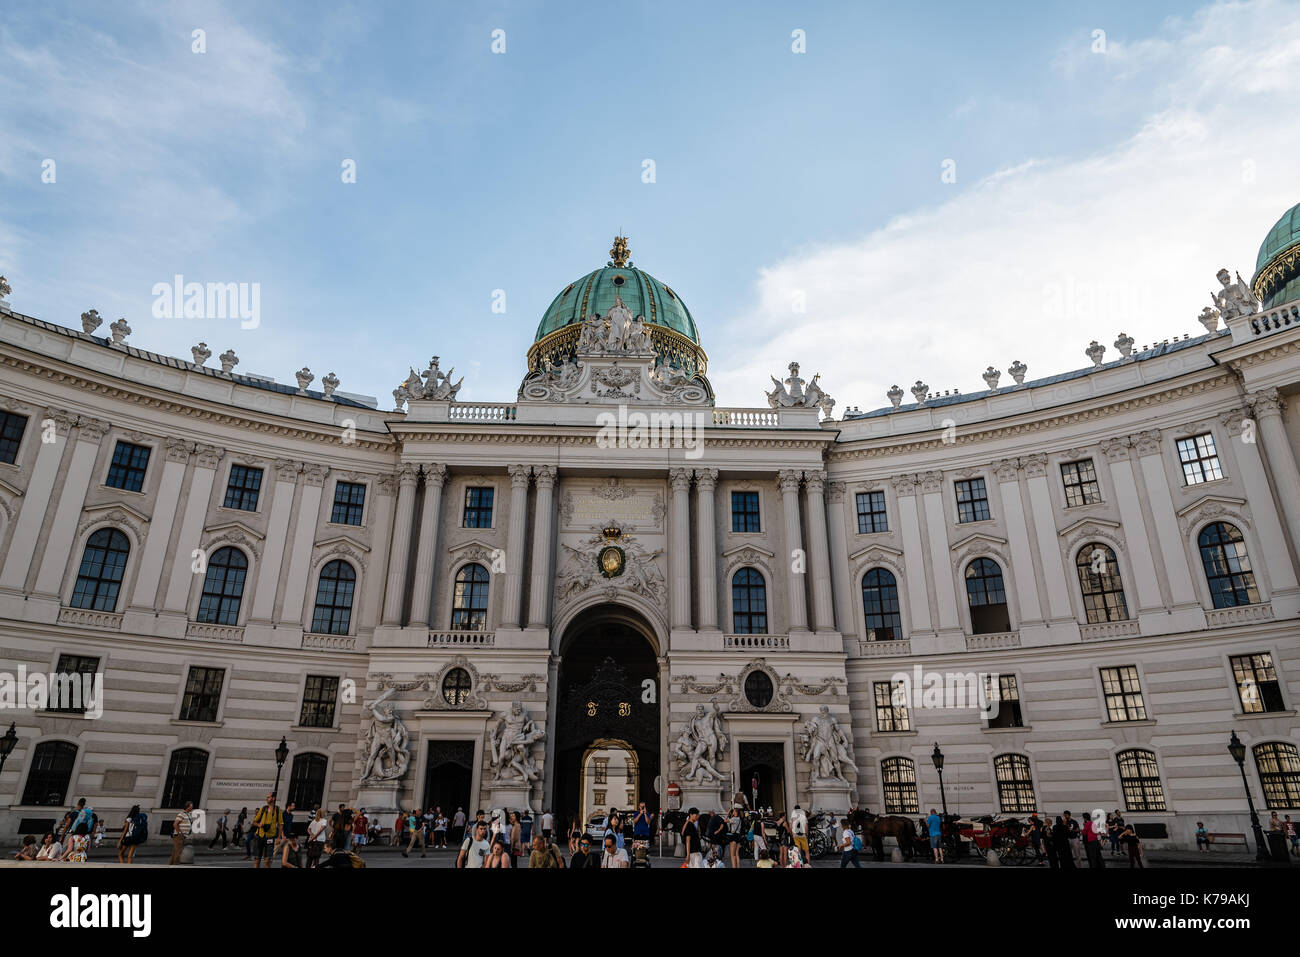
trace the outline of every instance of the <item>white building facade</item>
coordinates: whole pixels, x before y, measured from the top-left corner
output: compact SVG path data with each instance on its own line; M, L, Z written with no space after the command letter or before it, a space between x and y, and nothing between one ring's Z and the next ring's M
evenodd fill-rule
M1224 280L1204 333L1138 349L1121 333L1112 362L1094 341L1088 369L1028 382L1018 362L1008 385L990 368L984 393L935 397L918 381L912 402L834 418L832 400L793 366L758 408L716 407L695 322L675 291L630 264L620 239L607 265L565 288L543 318L516 401L469 404L435 361L394 390L394 412L340 393L331 374L317 393L305 368L296 388L208 365L205 345L188 362L135 349L123 322L104 338L91 311L80 332L0 307L0 669L10 674L102 674L99 707L5 703L18 740L0 772L0 841L18 840L84 796L111 825L135 803L164 821L189 799L210 813L259 805L277 776L274 748L287 742L279 794L301 806L331 806L551 809L565 822L595 798L582 770L620 747L628 755L605 799L627 806L626 767L635 766L636 799L665 808L669 781L701 810L728 806L737 790L774 809L859 806L913 817L943 803L960 814L1122 810L1128 819L1161 826L1171 846L1190 846L1196 820L1214 831L1249 831L1240 771L1226 749L1234 731L1247 748L1246 775L1258 808L1300 813L1300 466L1300 279L1300 211L1291 210L1268 236L1251 285ZM935 681L997 698L993 715L934 690ZM943 750L943 791L930 755Z

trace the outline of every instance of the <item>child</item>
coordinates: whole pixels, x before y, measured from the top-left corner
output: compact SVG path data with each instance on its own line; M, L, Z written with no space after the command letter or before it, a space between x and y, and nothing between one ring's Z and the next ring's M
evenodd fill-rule
M1208 834L1203 822L1197 821L1195 834L1198 851L1205 853L1209 852Z
M647 869L651 867L648 857L648 853L647 848L644 843L638 842L634 845L633 855L632 868L637 869Z
M756 865L759 868L775 868L775 863L771 858L768 851L765 849L759 850L759 858Z

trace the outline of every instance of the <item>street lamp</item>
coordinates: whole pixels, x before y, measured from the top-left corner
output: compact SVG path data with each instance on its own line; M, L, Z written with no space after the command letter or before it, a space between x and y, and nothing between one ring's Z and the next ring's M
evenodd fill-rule
M274 791L278 802L278 790L282 768L287 758L289 750L287 743L283 735L281 741L274 752L277 766L277 772Z
M945 820L948 816L946 804L946 796L944 790L942 777L945 758L936 741L931 757L932 762L938 774L941 793L941 802Z
M1246 792L1252 828L1257 847L1257 860L1266 860L1270 857L1266 849L1265 841L1258 815L1256 811L1244 767L1246 747L1238 738L1237 733L1233 729L1228 747L1229 752L1238 765L1241 773L1244 788Z
M15 724L12 721L10 727L4 735L0 737L0 773L2 773L5 761L15 748L18 738L15 728Z

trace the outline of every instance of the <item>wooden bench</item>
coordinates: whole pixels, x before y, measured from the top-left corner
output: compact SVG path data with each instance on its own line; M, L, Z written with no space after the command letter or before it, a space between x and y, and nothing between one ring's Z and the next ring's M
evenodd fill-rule
M1239 844L1243 847L1248 847L1247 836L1243 833L1221 832L1207 832L1206 836L1207 840L1210 845L1219 844Z

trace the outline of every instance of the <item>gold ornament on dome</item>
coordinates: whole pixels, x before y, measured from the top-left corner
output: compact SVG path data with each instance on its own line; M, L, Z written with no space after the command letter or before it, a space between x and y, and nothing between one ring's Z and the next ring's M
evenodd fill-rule
M616 236L613 241L613 245L609 253L613 265L617 267L624 267L627 263L630 255L630 251L627 245L627 237L621 236Z

